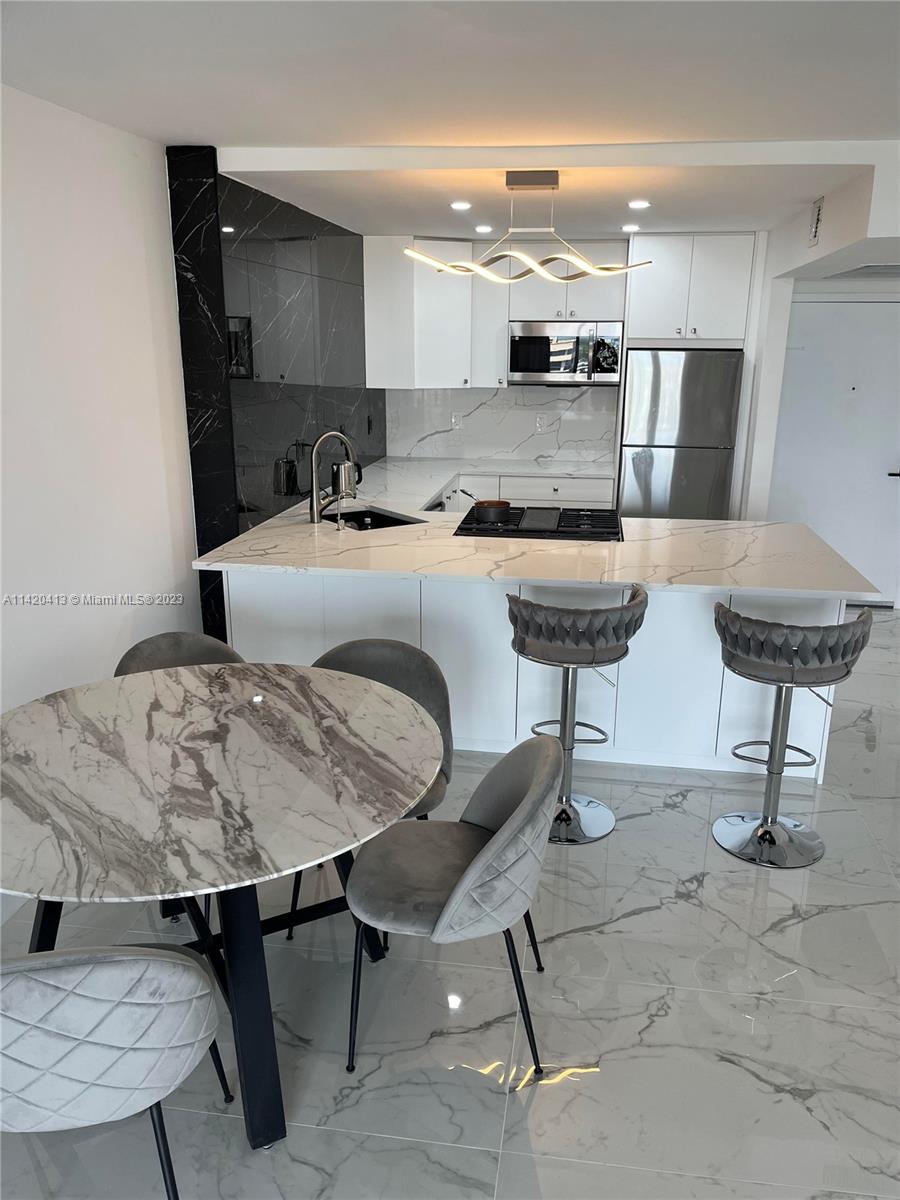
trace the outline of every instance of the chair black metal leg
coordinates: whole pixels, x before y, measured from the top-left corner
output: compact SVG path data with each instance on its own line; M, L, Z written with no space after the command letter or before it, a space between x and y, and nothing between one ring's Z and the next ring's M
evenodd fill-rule
M209 1051L223 1094L224 1103L229 1104L234 1101L234 1096L230 1089L217 1043L214 1038L210 1045Z
M366 926L359 922L356 929L353 966L351 997L349 1040L347 1070L350 1074L355 1071L355 1058L361 977L363 941Z
M149 1110L154 1132L158 1154L164 1182L167 1200L179 1200L178 1192L166 1132L161 1105L158 1101Z
M63 906L62 902L38 900L35 913L29 947L29 953L52 951L55 947Z
M543 1074L543 1069L540 1062L530 1012L512 932L508 929L503 931L518 999L519 1005L534 1063L535 1074Z
M367 953L370 961L375 962L382 960L385 956L381 938L375 929L365 926L364 939ZM351 851L347 851L335 857L334 863L345 894L350 872L353 864L353 855ZM360 924L354 916L354 919L358 928Z
M530 911L525 911L524 920L529 940L536 964L536 970L541 973L545 971L540 955L538 943L531 916Z
M293 883L290 910L292 916L297 912L302 878L302 871L297 871L294 876ZM293 931L294 927L292 923L288 928L286 936L286 940L293 940Z

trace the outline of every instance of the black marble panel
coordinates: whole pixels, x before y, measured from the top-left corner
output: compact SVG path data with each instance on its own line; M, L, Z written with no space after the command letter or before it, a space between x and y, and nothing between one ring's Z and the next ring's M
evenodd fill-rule
M234 475L234 453L230 401L226 319L222 273L217 184L217 159L214 147L167 147L167 160L172 228L196 531L199 554L205 553L237 535L239 529L237 493ZM204 629L217 637L225 637L224 608L221 578L218 573L204 573L199 580Z

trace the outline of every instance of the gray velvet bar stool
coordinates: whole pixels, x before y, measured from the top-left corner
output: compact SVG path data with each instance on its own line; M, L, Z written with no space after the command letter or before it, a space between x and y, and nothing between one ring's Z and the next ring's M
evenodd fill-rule
M576 720L578 670L590 668L597 670L610 685L614 686L599 668L620 662L628 653L628 643L642 625L648 602L647 591L639 585L634 585L626 603L614 607L593 609L570 609L537 603L508 594L509 618L514 631L512 646L518 655L539 664L558 667L562 670L560 719L537 722L530 731L542 735L548 726L558 726L564 761L558 808L551 827L550 841L561 844L583 844L599 840L611 833L615 825L615 817L609 807L592 797L571 791L574 747L579 744L605 744L610 738L606 731L588 722ZM574 732L579 727L589 729L599 736L579 739Z
M765 765L767 774L762 811L733 812L716 819L711 830L715 841L729 853L754 864L776 868L809 867L826 853L823 839L803 822L779 814L780 791L785 768L816 765L815 755L787 742L794 688L807 688L828 706L831 702L814 690L846 680L870 638L872 613L865 608L856 619L832 626L793 626L747 617L718 602L715 607L715 624L722 646L724 666L740 677L774 687L775 695L770 740L740 742L731 749L736 758ZM766 747L766 757L744 752L750 747ZM786 763L788 750L799 757Z

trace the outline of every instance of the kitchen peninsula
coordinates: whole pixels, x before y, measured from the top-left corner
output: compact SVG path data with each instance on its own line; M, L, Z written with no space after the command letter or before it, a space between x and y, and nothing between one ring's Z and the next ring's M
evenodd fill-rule
M421 646L439 662L450 687L455 742L459 748L502 752L529 735L531 724L557 715L558 683L555 670L518 658L511 648L506 596L510 591L537 601L589 608L620 603L625 587L640 582L651 592L647 618L626 659L605 673L583 672L578 716L608 729L611 739L603 747L582 747L587 756L613 761L719 770L757 770L731 757L733 743L768 736L771 699L766 690L723 670L712 614L717 599L749 615L806 624L838 622L847 602L877 600L876 588L803 524L625 518L620 542L591 542L457 536L460 512L428 511L431 506L454 496L459 475L483 497L525 495L545 505L554 501L540 489L551 478L565 505L612 487L593 464L516 460L384 459L368 467L352 510L370 507L412 522L363 531L311 524L304 502L196 560L194 567L223 572L231 645L248 660L306 664L340 641L366 636L397 638ZM817 754L819 765L801 772L811 776L822 769L830 710L805 689L795 700L790 739Z

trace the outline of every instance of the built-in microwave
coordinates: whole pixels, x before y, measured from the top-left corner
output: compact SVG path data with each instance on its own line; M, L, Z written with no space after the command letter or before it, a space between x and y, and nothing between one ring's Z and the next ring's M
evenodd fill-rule
M509 330L508 382L515 383L574 385L619 385L621 372L623 329L623 322L570 322L510 322Z

